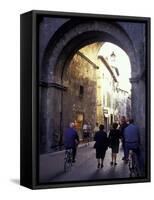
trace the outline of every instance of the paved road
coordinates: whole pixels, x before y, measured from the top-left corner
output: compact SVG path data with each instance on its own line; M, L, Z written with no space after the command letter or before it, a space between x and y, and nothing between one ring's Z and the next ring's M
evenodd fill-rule
M40 182L50 182L73 181L92 180L122 178L128 178L129 176L128 165L125 164L122 160L123 154L121 149L119 153L117 161L118 165L116 166L112 166L110 165L111 157L111 150L109 149L107 150L104 162L104 167L101 169L97 169L97 162L95 156L95 149L93 149L93 144L92 142L89 146L85 146L85 145L79 148L78 149L76 160L76 163L72 165L71 171L67 172L64 172L64 166L63 168L64 158L64 152L60 152L43 155L41 155L40 160Z

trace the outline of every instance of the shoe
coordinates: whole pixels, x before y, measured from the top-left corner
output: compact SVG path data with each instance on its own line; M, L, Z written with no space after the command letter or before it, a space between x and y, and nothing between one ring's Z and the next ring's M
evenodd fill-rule
M111 160L110 164L113 165L113 162Z
M125 160L125 157L123 157L122 160Z
M100 164L99 165L98 163L97 168L100 168Z
M103 166L105 165L101 164L101 168L105 167Z
M114 163L115 167L117 164L118 163Z

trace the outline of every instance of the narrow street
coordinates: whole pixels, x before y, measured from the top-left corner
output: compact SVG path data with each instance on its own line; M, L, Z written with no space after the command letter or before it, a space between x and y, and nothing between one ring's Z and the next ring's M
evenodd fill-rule
M111 157L111 150L109 149L107 150L104 162L104 167L101 169L97 169L97 164L95 156L95 150L93 147L93 142L88 146L83 145L78 148L78 150L76 159L76 163L74 163L71 169L72 170L68 172L64 172L64 151L60 152L42 155L41 154L40 161L40 182L46 182L73 181L92 180L122 178L128 178L129 174L128 165L122 161L123 153L121 149L119 153L117 160L118 165L116 166L112 166L110 165Z

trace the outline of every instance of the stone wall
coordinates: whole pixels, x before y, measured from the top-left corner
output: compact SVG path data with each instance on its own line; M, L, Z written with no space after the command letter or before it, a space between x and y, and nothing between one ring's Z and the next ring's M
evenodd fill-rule
M78 113L79 114L83 115L83 122L89 122L91 125L93 130L96 122L96 89L97 85L96 80L96 70L91 63L84 59L81 55L75 54L72 60L71 61L69 66L65 71L63 78L63 84L67 87L67 91L63 93L63 131L65 130L69 123L69 122L77 120ZM81 140L82 138L82 123L81 128L78 129L78 130L80 137ZM82 90L84 91L79 91Z
M106 68L102 62L98 57L99 51L103 44L103 42L97 42L86 46L81 49L80 48L80 53L81 52L85 55L94 63L95 63L95 66L94 66L96 74L97 81L96 82L97 86L96 84L96 119L95 121L99 124L103 124L104 122L103 105L102 106L103 94L103 84L105 83L102 83L102 76L104 68Z

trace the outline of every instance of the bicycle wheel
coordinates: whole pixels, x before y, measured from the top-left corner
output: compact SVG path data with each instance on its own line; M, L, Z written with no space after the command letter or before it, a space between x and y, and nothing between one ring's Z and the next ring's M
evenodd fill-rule
M70 162L69 164L66 160L64 163L64 170L65 172L69 171L70 167Z
M129 173L130 171L129 176L132 177L133 176L132 169L132 157L129 161L129 165L128 163L129 169Z
M134 168L134 175L135 177L139 177L140 173L138 161L137 156L134 152L134 156L133 160L134 164L133 162Z
M129 165L130 177L138 177L139 176L138 163L136 154L133 152L131 155L129 163Z
M132 177L133 175L133 153L130 149L129 154L129 159L128 163L129 171L129 176Z
M70 171L70 170L72 166L72 152L71 151L67 151L65 157L64 166L64 170L65 172Z

